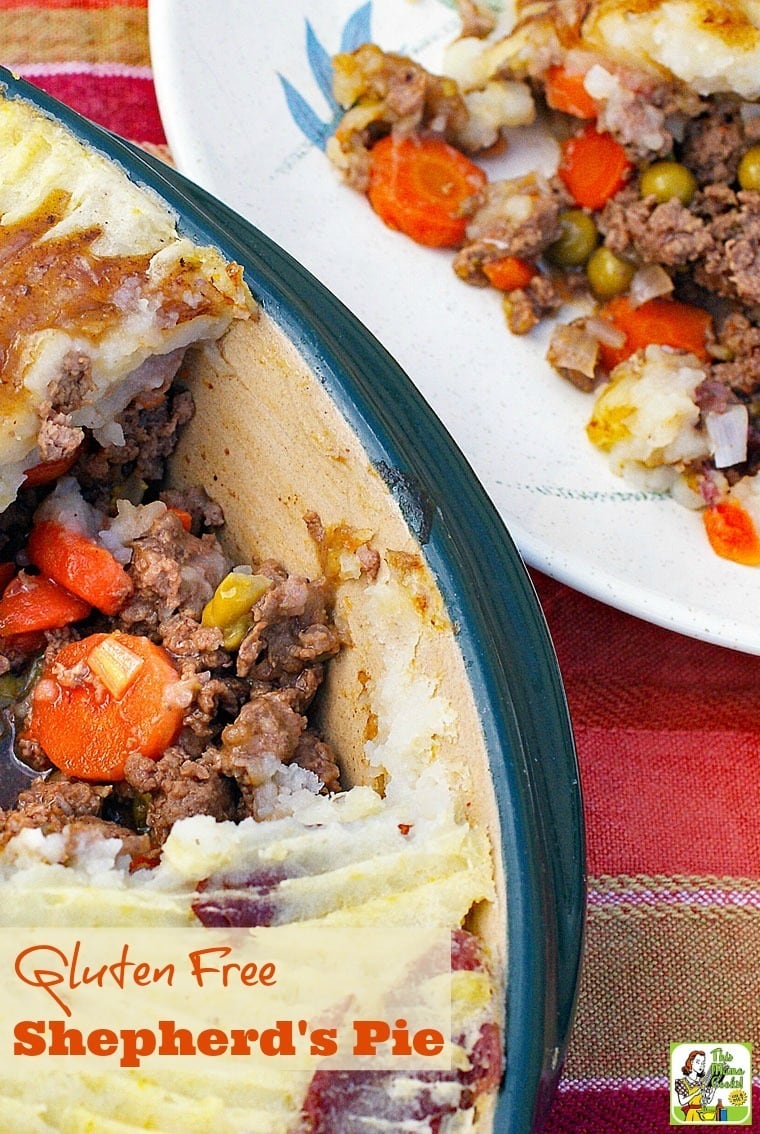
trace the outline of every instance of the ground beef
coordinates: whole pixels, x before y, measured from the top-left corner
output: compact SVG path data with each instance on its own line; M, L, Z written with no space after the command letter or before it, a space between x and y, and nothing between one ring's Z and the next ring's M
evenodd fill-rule
M723 414L729 405L735 404L738 400L727 385L715 378L707 378L695 390L695 401L703 415L710 412Z
M391 131L402 134L424 129L434 122L436 132L451 142L465 126L469 116L462 96L454 83L433 75L406 56L382 52L376 45L364 44L353 53L339 56L335 62L333 88L337 101L350 109L336 129L337 152L332 155L348 183L364 192L369 184L369 149L374 142Z
M279 770L293 759L301 736L307 724L307 719L292 708L286 692L269 692L253 696L243 707L236 720L222 731L222 745L216 752L216 767L225 775L234 779L241 793L241 814L259 817L259 797L261 790L271 786Z
M222 509L200 488L162 493L167 509L146 513L150 528L127 545L126 568L135 590L114 619L107 621L95 610L86 622L41 635L23 651L0 641L0 672L21 673L40 652L45 670L66 686L92 680L87 665L66 670L56 661L61 647L70 640L97 631L115 629L148 636L167 650L178 668L178 692L184 705L182 726L174 744L156 761L130 754L123 782L96 785L70 779L54 770L38 743L23 735L23 721L19 721L16 753L32 770L48 773L22 792L12 810L0 812L0 842L27 827L70 832L72 840L99 832L122 840L125 850L153 863L174 821L203 812L218 819L269 818L278 814L280 790L339 790L338 763L330 749L308 726L306 714L324 678L324 663L338 652L341 643L328 612L330 589L326 581L292 577L272 559L253 568L272 582L251 613L251 628L237 657L224 647L221 629L201 623L202 611L230 566L215 535L208 530L224 524ZM170 394L149 408L134 403L119 417L125 443L98 449L89 438L73 469L88 500L111 515L113 488L125 480L137 486L141 498L146 482L163 473L163 463L174 447L180 426L193 415L190 394ZM48 432L52 454L55 430L68 428L64 416L87 387L89 371L85 360L71 356L52 394L43 428ZM5 518L18 534L19 563L34 511L47 489L23 490ZM361 564L367 573L377 572L378 556L366 547Z
M21 736L17 738L15 749L19 760L29 768L39 772L47 772L53 767L38 742L30 738Z
M155 520L148 533L132 543L132 557L127 569L134 586L134 593L119 613L119 622L125 629L155 630L156 626L176 613L188 613L198 620L217 586L228 570L228 564L215 537L209 533L198 537L185 530L178 515L168 510Z
M666 267L678 268L698 259L712 248L712 237L702 220L675 198L664 203L656 204L653 198L646 198L643 204L652 208L647 222L639 229L632 230L632 243L638 258L645 263L658 263Z
M190 760L180 748L171 747L156 761L134 754L128 757L125 766L125 779L131 788L146 799L146 823L153 843L158 846L164 842L173 824L179 819L199 814L211 815L219 821L236 819L238 815L237 793L233 782L221 774L204 759Z
M129 480L147 483L160 480L164 476L166 460L174 450L180 429L193 417L194 403L189 391L171 391L154 406L146 408L135 401L115 419L123 432L125 442L121 445L109 445L90 449L84 453L72 470L88 498L99 507L109 507L113 485L122 485Z
M315 777L313 789L332 791L340 788L340 773L336 757L328 746L308 727L308 719L295 708L289 691L280 689L257 693L244 705L235 721L222 730L221 744L214 754L214 766L224 775L234 779L240 794L240 814L260 819L276 817L278 811L278 775L289 766L298 767Z
M223 649L223 634L217 627L205 626L187 610L171 616L158 626L158 637L162 644L183 666L183 671L214 669L231 664L230 654Z
M718 346L727 355L726 359L714 362L709 369L712 381L732 390L735 394L751 396L760 389L760 328L754 324L744 315L735 311L724 322L718 334Z
M563 301L563 297L549 276L537 274L524 289L519 289L511 292L505 297L504 304L505 315L510 331L515 334L524 334L531 330L541 319L559 309Z
M760 327L750 321L747 316L735 311L724 320L719 330L718 339L719 344L732 356L737 359L745 359L749 356L760 352Z
M321 663L313 663L305 667L298 673L280 675L274 687L282 691L287 691L289 702L295 710L301 713L306 713L321 685L324 678L325 666ZM272 682L255 680L250 681L251 695L271 691L273 687Z
M37 435L37 443L41 462L63 460L75 454L80 447L84 439L84 429L72 426L70 415L59 413L53 413L43 420Z
M484 286L488 281L482 270L483 264L509 256L534 259L561 235L560 212L567 204L567 197L557 179L548 180L530 177L491 182L479 199L467 226L465 243L455 256L453 266L457 275L466 282Z
M256 695L244 705L235 721L223 729L219 765L225 773L245 782L257 783L262 763L269 757L286 764L293 758L301 735L307 724L307 719L293 709L286 692L273 691Z
M327 611L328 588L325 583L289 576L276 561L266 561L258 568L273 584L257 605L243 675L233 673L233 656L223 648L221 630L201 623L199 611L182 606L184 584L198 564L221 557L215 536L195 537L185 530L176 515L163 512L143 539L136 542L133 564L138 599L128 617L115 620L122 627L136 611L150 623L151 637L169 651L178 667L180 686L188 698L177 740L157 762L134 753L128 756L123 783L93 785L54 773L49 779L39 778L20 796L14 810L0 814L0 838L7 838L27 826L52 831L83 820L131 846L134 832L146 828L152 848L160 848L176 819L202 813L219 819L272 818L280 812L280 792L307 786L310 790L339 790L340 778L337 760L328 746L309 727L305 713L323 680L325 659L334 655L340 643ZM57 661L59 649L72 637L89 630L81 628L49 632L44 656L46 671L67 687L92 680L86 664L66 670ZM32 768L50 770L48 759L35 741L20 739L16 751ZM177 603L182 608L160 621L157 610ZM145 555L136 554L143 543Z
M17 675L28 669L34 658L41 654L45 660L52 658L65 643L78 637L77 629L70 626L21 636L11 636L6 639L0 638L0 673L6 673L10 671ZM30 765L41 770L50 766L45 762L40 764L33 763Z
M725 244L725 257L732 282L740 299L746 304L760 304L760 193L754 193L751 200L740 209L741 223L741 232ZM740 194L740 197L750 197L750 194Z
M60 375L48 385L46 402L52 410L65 414L69 414L84 405L93 387L91 358L81 352L71 351L63 359Z
M72 424L71 414L84 403L93 386L91 362L87 356L71 350L64 358L58 378L49 383L46 396L39 406L38 413L41 423L37 437L40 460L44 462L62 460L74 455L81 446L86 436L83 429Z
M340 647L340 639L327 614L327 587L323 579L311 583L303 577L290 576L276 582L253 607L253 624L238 650L237 675L274 684L288 684L290 678L299 674L308 666L321 663L336 655Z
M738 199L736 193L728 184L712 184L706 186L698 192L692 205L694 212L708 221L731 212L738 204Z
M598 219L598 227L604 235L606 246L616 254L629 257L641 263L657 263L672 271L691 266L693 283L713 295L739 302L748 308L760 302L760 191L735 191L724 185L707 186L688 208L676 199L658 205L653 197L641 199L635 186L623 191L605 205Z
M602 106L598 120L598 129L609 132L625 146L632 159L646 159L667 154L674 141L667 125L667 114L663 106L657 105L658 91L630 91L621 86L616 95Z
M208 672L200 672L194 676L192 700L184 715L183 726L176 744L189 757L196 758L201 755L208 745L217 741L225 724L234 719L250 693L249 684L231 676L216 676ZM187 672L183 669L183 678Z
M0 811L0 846L26 828L40 828L47 834L66 831L72 840L80 835L120 839L129 853L144 849L146 842L129 829L101 817L103 806L112 790L112 785L94 785L56 773L49 778L36 778L27 790L20 792L16 806L12 810Z
M714 104L705 104L704 112L686 123L684 138L681 147L681 160L692 170L701 186L720 183L729 184L735 181L739 160L745 150L760 137L760 123L755 119L744 119L737 105L731 102L718 102Z
M741 191L736 194L736 207L725 209L711 221L709 227L712 243L706 255L695 267L695 280L699 285L720 296L738 300L747 305L760 303L760 191Z
M336 756L332 749L313 732L307 729L301 734L294 754L290 762L314 773L324 786L327 791L332 792L340 790L340 771Z
M99 815L103 801L112 790L110 785L95 785L79 780L70 780L58 774L48 779L39 778L33 781L29 789L20 793L16 808L32 819L35 825L56 828L72 818Z
M605 236L605 245L617 255L632 256L644 263L658 263L668 268L681 267L700 258L713 249L714 239L705 221L675 198L659 205L654 197L639 198L638 189L632 189L619 194L606 204L598 220L598 228Z

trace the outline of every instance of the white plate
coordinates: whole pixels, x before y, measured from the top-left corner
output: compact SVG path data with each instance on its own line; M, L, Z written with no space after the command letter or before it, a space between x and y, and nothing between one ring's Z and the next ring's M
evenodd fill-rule
M179 168L274 239L341 298L399 361L455 438L489 492L527 563L613 606L688 635L760 654L760 571L721 561L709 550L699 517L668 500L635 490L609 472L604 459L586 440L584 429L591 400L560 379L545 362L546 332L520 338L507 331L496 293L463 285L450 269L451 254L423 248L384 227L361 196L343 185L318 145L307 139L298 119L311 134L333 120L324 65L330 55L370 37L385 48L410 54L432 69L439 67L444 47L457 34L458 18L443 0L290 0L286 6L255 0L149 0L151 46L158 98L170 146ZM509 155L488 170L493 177L509 175L534 166L550 171L556 156L552 143L534 134L514 137Z

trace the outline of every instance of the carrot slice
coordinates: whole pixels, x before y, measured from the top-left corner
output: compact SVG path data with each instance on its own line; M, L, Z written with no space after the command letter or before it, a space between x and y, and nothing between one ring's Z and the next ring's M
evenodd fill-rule
M30 575L22 571L7 585L0 601L0 636L6 637L13 635L60 628L87 617L91 611L91 605L43 575Z
M389 135L377 142L370 152L371 164L368 197L371 205L387 226L402 232L418 243L433 247L458 247L464 240L467 218L461 215L464 203L483 188L487 181L486 174L462 153L438 138L396 137Z
M633 168L622 145L608 133L598 132L593 124L589 124L583 132L562 143L560 164L557 172L576 203L582 207L595 210L600 208L625 185Z
M751 516L740 504L732 500L725 500L703 511L703 520L708 539L713 550L720 556L743 565L754 566L760 565L760 538Z
M634 308L626 296L612 298L601 310L600 316L610 322L627 336L625 341L619 348L600 343L599 359L603 368L609 372L616 365L638 350L654 344L683 350L694 354L703 361L707 359L706 338L713 319L705 309L668 298L654 298Z
M530 281L538 273L535 265L529 261L515 256L507 256L500 259L488 262L483 264L483 271L491 284L498 289L508 292L526 287Z
M46 639L43 631L32 631L27 633L15 634L4 639L6 649L11 648L16 654L28 657L40 654L46 645Z
M111 553L87 537L52 520L41 520L33 526L27 546L28 558L46 575L102 612L111 615L116 614L133 592L132 580Z
M24 735L38 743L54 765L69 775L95 782L123 779L125 762L128 755L135 752L156 760L176 738L182 724L183 708L167 694L179 677L167 651L147 638L117 632L111 635L97 634L65 645L43 671L33 690ZM132 654L141 662L122 696L116 698L87 667L88 656L108 638ZM66 681L65 674L77 668L78 680Z
M584 83L585 75L577 72L569 72L561 66L555 66L550 68L545 77L545 94L547 106L582 119L596 119L598 112L597 102L587 91Z
M67 473L75 463L82 449L81 444L72 454L61 458L39 463L24 472L24 482L25 486L37 487L51 483Z
M190 532L192 525L192 514L187 510L172 506L168 507L168 511L174 514L179 520L186 532Z

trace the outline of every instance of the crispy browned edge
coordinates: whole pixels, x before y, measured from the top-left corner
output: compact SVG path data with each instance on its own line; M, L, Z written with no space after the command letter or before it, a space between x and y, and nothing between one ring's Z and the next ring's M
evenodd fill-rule
M302 357L269 317L261 313L257 319L235 323L219 343L192 351L184 377L196 400L196 415L183 434L169 474L172 484L201 483L224 508L227 549L236 559L276 557L289 569L314 577L321 573L319 551L305 524L304 513L316 510L324 525L343 524L372 533L372 546L383 554L402 551L421 559L421 551L385 484L373 468L359 440ZM409 605L419 633L417 664L456 709L457 735L441 739L438 758L444 762L462 813L474 825L484 825L490 834L498 900L474 911L470 925L486 942L496 973L506 973L506 905L498 817L482 727L460 650L435 581L423 558L422 567L402 574L417 600ZM370 782L363 746L373 724L365 674L380 674L383 664L383 631L373 625L362 605L363 581L340 582L336 594L336 617L349 628L351 644L331 666L321 708L321 728L340 754L346 783ZM477 1129L491 1129L493 1100L484 1100Z

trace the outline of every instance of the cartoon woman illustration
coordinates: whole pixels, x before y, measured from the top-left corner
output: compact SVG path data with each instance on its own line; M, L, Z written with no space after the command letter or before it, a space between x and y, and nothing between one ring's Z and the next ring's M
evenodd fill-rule
M696 1049L690 1052L682 1068L683 1077L675 1081L674 1086L684 1114L686 1122L697 1122L712 1121L714 1117L713 1111L704 1109L710 1102L716 1089L709 1076L705 1082L706 1055L704 1051Z

